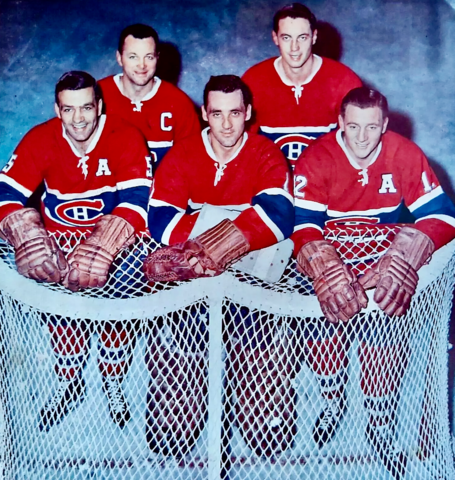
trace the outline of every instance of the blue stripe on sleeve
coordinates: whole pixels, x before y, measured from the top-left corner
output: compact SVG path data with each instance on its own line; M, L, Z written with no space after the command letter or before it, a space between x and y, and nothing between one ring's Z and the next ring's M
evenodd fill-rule
M294 206L285 195L270 195L264 192L255 196L252 200L252 205L259 205L270 219L279 229L282 233L284 238L288 238L292 234L294 225Z
M157 207L149 206L148 217L148 226L152 237L158 242L162 242L162 237L165 230L177 214L182 213L176 207L170 206L161 206Z
M455 219L455 207L451 200L444 191L441 195L439 195L423 205L413 211L412 213L416 219L419 219L431 215L435 214L451 216Z
M28 197L24 195L20 192L5 182L0 181L0 203L9 202L19 202L25 205L27 201Z

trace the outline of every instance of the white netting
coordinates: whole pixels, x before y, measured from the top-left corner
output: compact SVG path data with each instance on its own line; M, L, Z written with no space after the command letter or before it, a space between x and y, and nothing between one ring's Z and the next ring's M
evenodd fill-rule
M370 296L369 308L339 328L325 322L309 281L297 271L292 260L278 283L272 285L232 268L220 277L168 284L147 285L141 273L143 256L160 246L144 234L131 249L120 253L105 288L74 294L59 286L41 285L16 274L13 249L1 242L0 280L1 324L0 336L1 454L4 479L230 479L450 479L455 478L448 422L447 381L447 338L454 278L454 242L436 252L431 263L421 269L418 291L405 318L391 318L378 311ZM389 246L396 228L357 229L348 227L326 233L345 259L360 273ZM55 234L63 249L69 251L84 232L75 235Z

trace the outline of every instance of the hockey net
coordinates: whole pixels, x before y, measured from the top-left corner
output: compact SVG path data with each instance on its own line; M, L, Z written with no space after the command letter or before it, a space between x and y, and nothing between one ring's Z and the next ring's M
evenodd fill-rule
M4 479L252 479L455 479L448 419L447 342L454 278L454 242L440 249L420 271L419 287L407 315L392 319L377 309L369 293L369 307L345 324L334 326L324 321L310 281L298 272L292 259L278 282L271 284L235 269L235 265L220 277L183 282L147 284L142 273L142 258L160 246L145 234L116 258L106 287L72 294L59 285L42 285L16 274L13 248L0 242L0 322L1 470ZM388 248L398 227L364 228L346 227L325 232L357 274L361 274ZM57 403L60 414L44 425L42 411L58 391L63 371L68 378L76 372L72 395ZM54 234L63 250L69 252L86 232ZM123 392L130 416L119 405L119 395L106 387L106 379L115 379ZM112 404L122 413L116 420L110 415ZM69 324L72 335L62 333Z

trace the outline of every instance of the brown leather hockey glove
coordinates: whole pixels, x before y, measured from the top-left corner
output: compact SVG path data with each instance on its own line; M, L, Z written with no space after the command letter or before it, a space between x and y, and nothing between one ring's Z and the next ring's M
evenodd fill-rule
M198 236L185 242L159 249L149 255L144 262L144 271L149 281L158 282L186 280L201 277L209 277L221 274L234 261L249 251L250 247L248 240L232 221L226 219Z
M134 229L130 223L124 219L115 215L104 215L96 224L91 234L86 240L82 242L69 254L68 259L70 270L63 282L64 286L72 291L77 291L84 288L98 288L104 286L106 282L109 269L117 253L122 249L134 243L135 238Z
M404 315L409 307L412 297L415 293L418 282L417 270L428 260L434 251L434 243L426 234L412 227L403 227L397 234L388 250L358 282L366 289L377 287L373 298L378 305L386 314L399 316Z
M308 242L301 248L297 256L298 269L314 280L313 286L319 301L323 314L330 322L337 323L341 320L345 322L367 306L368 300L363 288L359 285L357 278L351 271L349 267L342 262L334 246L324 240Z
M50 237L43 224L40 215L38 211L32 208L23 208L12 213L5 217L0 223L0 236L11 244L15 249L15 259L18 272L22 275L40 282L60 282L68 270L68 266L64 255L57 245L54 239Z

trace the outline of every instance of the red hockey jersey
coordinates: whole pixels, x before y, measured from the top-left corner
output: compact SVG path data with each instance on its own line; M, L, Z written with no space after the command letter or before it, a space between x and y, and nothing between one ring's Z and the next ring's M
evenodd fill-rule
M336 128L341 101L350 90L362 85L361 81L354 72L344 65L333 60L315 55L315 60L313 72L303 85L296 87L288 80L281 66L281 57L268 59L252 67L243 75L243 79L252 91L255 119L251 129L260 132L275 142L281 149L293 166L304 149L319 136Z
M94 226L101 216L112 213L126 219L134 226L137 231L145 229L147 204L151 181L150 165L147 159L148 153L146 144L140 132L134 127L120 118L112 115L102 115L96 132L84 156L80 155L65 132L60 119L55 118L37 126L28 132L19 144L10 160L0 173L0 219L24 206L28 198L44 179L45 191L41 200L42 214L46 228L63 230L75 228L85 228Z
M266 138L253 134L244 134L243 143L232 158L224 166L220 166L209 141L207 128L202 133L184 140L173 147L164 159L156 174L149 204L149 228L153 237L166 244L172 244L184 241L188 238L197 219L198 213L205 203L242 213L233 221L250 242L251 250L259 249L276 243L288 237L292 231L294 216L293 198L289 190L290 173L285 160L276 146Z
M398 222L402 210L405 204L416 219L415 227L428 235L438 248L455 237L455 207L442 189L423 152L412 142L393 132L387 132L383 135L375 156L369 166L363 169L352 159L344 143L341 130L329 133L315 142L303 152L296 165L294 176L294 189L296 208L296 223L293 236L296 252L309 241L323 238L324 226L367 224L392 224Z
M115 76L106 77L98 82L102 90L107 114L117 114L134 125L141 130L147 141L155 168L174 142L201 131L200 126L193 103L185 93L173 85L156 77L154 87L140 102L134 102L122 93L121 80L122 73Z

